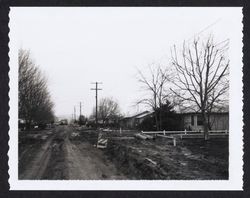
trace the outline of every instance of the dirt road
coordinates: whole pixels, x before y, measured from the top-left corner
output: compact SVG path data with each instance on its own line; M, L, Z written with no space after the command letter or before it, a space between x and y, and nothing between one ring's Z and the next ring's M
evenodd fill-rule
M60 179L69 179L76 180L81 179L85 180L104 179L127 179L107 158L102 152L104 152L96 148L88 141L72 141L70 138L74 130L72 127L66 126L59 126L51 131L45 131L29 134L31 141L27 141L27 137L24 139L26 140L24 148L19 148L19 179L29 180L44 179L52 179L56 180Z

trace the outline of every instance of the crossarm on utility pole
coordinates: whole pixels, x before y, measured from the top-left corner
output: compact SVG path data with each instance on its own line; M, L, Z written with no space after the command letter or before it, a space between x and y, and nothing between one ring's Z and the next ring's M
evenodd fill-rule
M98 91L103 89L98 88L98 84L102 84L102 82L95 82L90 84L95 84L96 85L95 88L91 88L91 90L95 90L96 92L96 97L95 95L96 99L96 128L98 124Z

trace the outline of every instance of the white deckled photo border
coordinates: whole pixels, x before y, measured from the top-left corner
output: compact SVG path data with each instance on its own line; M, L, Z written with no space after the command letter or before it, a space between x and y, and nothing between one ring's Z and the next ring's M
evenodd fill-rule
M9 95L10 100L9 103L10 108L9 113L10 118L9 121L9 150L8 154L9 158L9 178L10 190L218 190L225 190L229 191L234 190L243 190L243 109L243 84L242 80L243 74L242 70L243 66L242 60L243 54L243 42L242 40L243 36L242 29L235 29L232 34L242 35L239 37L234 37L229 41L237 47L238 54L232 54L229 48L230 64L230 86L229 95L230 99L229 104L229 158L229 180L104 180L49 180L18 180L18 50L17 39L18 35L11 30L15 23L12 19L15 9L22 9L20 8L10 8L10 21L9 25L10 31L9 36L10 40L9 45L10 50L9 55L10 59L9 64L10 69L9 76L10 80L9 84L10 88ZM227 9L235 9L236 12L242 13L242 7L238 7L236 8L224 8ZM243 14L240 22L243 29L242 19Z

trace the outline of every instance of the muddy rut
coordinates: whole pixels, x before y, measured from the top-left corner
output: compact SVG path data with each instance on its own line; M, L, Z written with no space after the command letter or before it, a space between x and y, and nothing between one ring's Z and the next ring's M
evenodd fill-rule
M70 135L75 131L71 127L65 126L58 126L47 138L44 143L36 147L38 148L27 147L27 149L22 152L20 161L24 161L26 163L21 163L23 167L19 171L19 179L26 180L37 180L41 179L52 180L82 180L117 179L126 179L126 177L107 159L103 153L87 141L73 141L69 139Z

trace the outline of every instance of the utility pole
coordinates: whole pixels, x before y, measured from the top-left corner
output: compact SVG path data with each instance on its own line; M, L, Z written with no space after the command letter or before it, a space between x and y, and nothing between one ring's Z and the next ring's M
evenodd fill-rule
M91 90L95 90L96 92L96 97L95 95L96 99L96 116L95 114L96 118L96 128L98 125L98 90L103 90L99 88L98 89L98 84L102 84L102 82L94 82L90 84L95 84L96 85L95 88L91 88Z
M79 121L79 125L83 124L82 123L82 115L81 117L82 113L81 112L82 108L81 101L80 103L80 112Z
M81 101L80 103L80 118L81 116Z
M76 121L76 110L74 105L74 121Z

